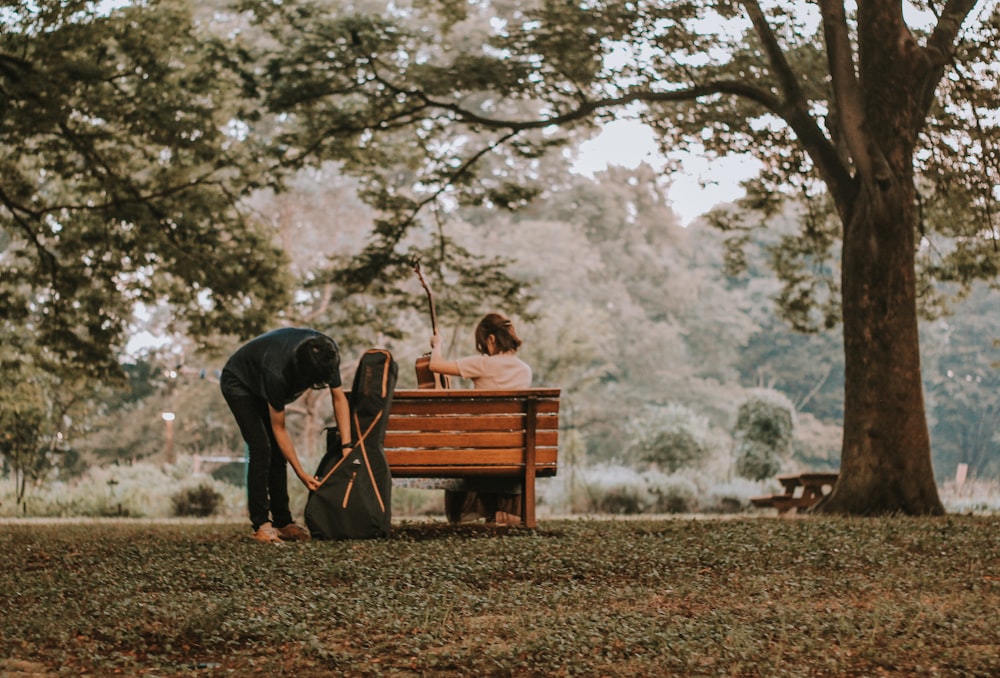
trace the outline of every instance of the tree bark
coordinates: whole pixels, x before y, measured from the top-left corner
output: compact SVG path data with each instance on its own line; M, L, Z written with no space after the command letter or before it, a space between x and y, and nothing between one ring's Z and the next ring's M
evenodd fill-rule
M913 185L895 181L884 187L871 182L859 192L853 217L845 232L842 275L845 358L845 427L839 480L830 496L816 509L821 512L866 515L898 513L913 515L934 515L944 513L935 484L923 396L919 350L914 259L914 216Z

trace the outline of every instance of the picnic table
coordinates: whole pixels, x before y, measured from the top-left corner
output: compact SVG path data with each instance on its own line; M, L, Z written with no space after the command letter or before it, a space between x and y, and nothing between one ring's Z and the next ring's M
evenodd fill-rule
M806 509L812 507L831 491L839 476L839 472L802 472L804 473L781 475L777 477L783 488L784 493L753 497L750 501L754 506L763 508L770 507L776 508L780 514L793 510Z

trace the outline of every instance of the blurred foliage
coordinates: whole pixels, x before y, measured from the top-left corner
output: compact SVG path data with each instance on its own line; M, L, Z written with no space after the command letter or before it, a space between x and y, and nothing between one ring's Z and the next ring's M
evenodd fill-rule
M222 494L209 484L203 483L193 487L189 487L181 490L171 497L173 515L181 517L208 517L215 513L224 498Z
M497 216L553 196L553 179L538 160L593 133L602 122L625 117L639 119L654 131L663 151L701 151L710 159L737 153L755 158L761 173L749 182L739 217L719 215L715 222L731 236L727 260L731 272L743 266L738 243L751 231L774 225L791 202L795 207L794 223L772 244L772 263L783 284L776 298L785 320L811 332L836 325L841 315L839 239L848 213L865 192L849 188L852 182L870 180L853 173L841 116L820 113L854 107L831 84L830 66L849 52L827 58L823 18L794 3L775 3L753 23L753 6L738 8L710 3L594 3L581 7L534 4L484 3L459 9L456 3L265 3L243 0L240 74L248 91L260 98L262 114L249 122L289 172L337 160L345 173L362 178L364 200L378 212L374 234L358 257L337 264L341 277L355 281L392 280L406 250L401 246L410 230L425 228L420 212L432 211L437 218L459 206L485 208ZM944 68L893 80L893 90L861 87L858 96L880 112L878 124L899 113L898 129L919 120L913 166L919 178L920 234L919 272L928 310L934 306L931 279L994 277L997 267L991 220L995 218L995 111L997 9L952 5L945 10L941 28L966 24L953 60ZM886 8L845 19L851 49L866 38L870 50L854 55L861 68L898 43ZM929 43L929 27L910 20L913 38ZM917 80L938 98L924 111L930 98L907 91ZM932 39L951 39L942 29Z
M925 324L922 335L925 384L931 434L939 480L953 478L958 464L967 464L972 477L983 479L1000 478L1000 392L1000 347L995 340L1000 334L1000 314L996 313L995 292L983 284L974 285L954 303L948 315Z
M571 495L548 509L558 515L562 505L569 505L573 512L592 515L596 514L627 515L687 513L742 513L750 508L749 498L762 491L760 486L747 484L742 487L724 483L709 471L689 469L668 473L651 466L640 470L632 466L609 463L598 463L572 470L576 476L572 482L573 487L564 481L563 491L568 491ZM543 486L543 505L551 504L551 497L559 494L557 489Z
M266 169L233 123L241 114L239 83L226 73L227 46L192 18L189 2L170 0L105 6L88 1L7 2L0 18L3 46L0 56L0 119L3 129L0 169L0 332L31 337L39 347L33 369L62 377L82 377L93 382L122 378L118 357L137 307L169 306L172 329L203 339L218 333L248 334L264 327L289 297L283 255L268 231L240 202Z
M47 458L43 446L42 430L46 420L46 408L37 384L17 378L4 382L11 386L0 391L0 451L5 472L14 481L16 502L19 506L23 501L29 478L36 479L45 472Z
M175 497L198 495L202 490L217 495L218 499L214 505L214 515L233 519L246 516L245 489L204 476L193 476L192 460L188 458L172 465L143 462L91 466L79 475L69 479L53 479L26 496L23 505L16 510L14 505L7 503L10 496L0 490L0 516L27 516L36 518L115 517L166 519L174 516Z
M651 463L669 472L674 472L683 468L697 468L705 461L712 443L708 421L682 405L670 404L664 407L648 408L643 416L628 421L631 443L627 456L639 463Z

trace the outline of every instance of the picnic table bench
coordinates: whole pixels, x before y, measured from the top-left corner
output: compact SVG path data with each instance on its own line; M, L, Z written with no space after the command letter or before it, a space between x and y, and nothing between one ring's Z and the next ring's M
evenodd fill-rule
M777 509L780 514L793 510L810 508L831 491L839 476L839 472L805 472L796 474L779 475L777 478L784 489L784 493L754 497L750 500L753 505L759 507L772 507Z
M521 390L416 389L394 391L384 443L384 450L392 476L396 478L516 478L522 483L521 524L529 529L537 526L535 511L536 478L554 476L557 472L559 388L532 388Z

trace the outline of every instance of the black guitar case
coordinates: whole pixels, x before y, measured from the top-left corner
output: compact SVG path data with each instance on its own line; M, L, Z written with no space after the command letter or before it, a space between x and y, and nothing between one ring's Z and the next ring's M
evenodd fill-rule
M391 474L385 457L383 444L398 368L390 353L383 349L370 349L361 357L349 397L351 412L351 437L354 447L346 457L342 455L340 435L336 427L327 428L327 450L315 473L322 483L318 489L310 493L304 512L305 523L314 539L359 539L387 537L391 528Z

